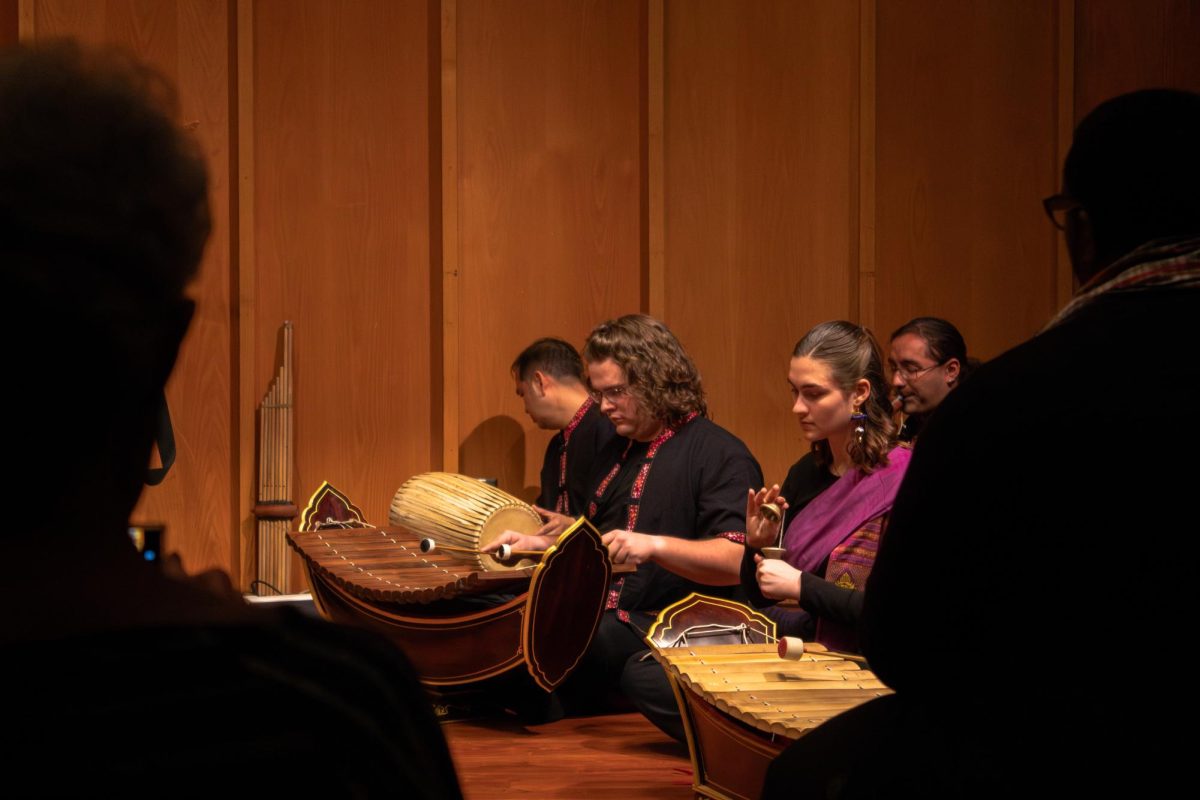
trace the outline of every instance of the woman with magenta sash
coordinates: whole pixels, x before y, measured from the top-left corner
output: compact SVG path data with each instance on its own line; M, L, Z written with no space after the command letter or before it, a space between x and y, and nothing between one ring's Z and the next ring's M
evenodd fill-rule
M858 651L857 625L862 603L862 591L912 451L897 443L880 349L868 330L843 320L818 324L797 343L792 355L788 376L796 416L811 451L792 467L784 484L748 493L746 555L743 562L743 585L755 605L766 606L781 600L797 601L801 609L767 608L779 628L779 634L814 639L834 649ZM782 559L764 559L758 548L778 546L781 524L763 513L762 506L770 502L783 509Z

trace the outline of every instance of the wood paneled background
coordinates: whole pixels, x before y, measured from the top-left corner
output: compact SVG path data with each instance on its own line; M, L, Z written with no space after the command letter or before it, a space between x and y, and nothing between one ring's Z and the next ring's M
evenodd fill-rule
M254 572L255 412L275 370L277 331L286 319L295 323L296 502L328 479L355 499L370 519L383 522L395 487L414 473L439 468L498 478L503 488L531 498L548 433L533 429L514 394L507 366L525 343L556 334L581 344L593 323L640 310L660 316L678 333L702 370L714 418L745 439L774 481L803 450L788 411L785 372L791 346L811 325L832 317L861 321L883 336L918 313L945 316L960 326L976 356L991 357L1035 332L1072 291L1068 267L1039 199L1054 192L1073 124L1103 99L1134 88L1164 85L1200 89L1200 1L1189 0L766 0L0 0L0 43L63 36L122 45L161 69L179 88L182 121L193 124L210 160L215 229L197 285L198 313L168 390L179 446L178 463L164 484L146 491L137 516L163 521L189 568L225 567L247 585Z

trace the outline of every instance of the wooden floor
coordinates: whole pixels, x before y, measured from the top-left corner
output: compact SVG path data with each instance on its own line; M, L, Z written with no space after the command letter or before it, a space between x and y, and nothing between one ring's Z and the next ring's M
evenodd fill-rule
M621 714L605 716L565 719L551 724L527 727L505 719L454 722L441 726L451 749L466 800L491 800L495 798L590 798L680 800L693 797L691 765L685 747L662 734L639 714Z

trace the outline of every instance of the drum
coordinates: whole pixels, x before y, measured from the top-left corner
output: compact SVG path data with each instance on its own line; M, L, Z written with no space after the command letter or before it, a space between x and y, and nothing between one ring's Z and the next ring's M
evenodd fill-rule
M392 525L402 527L420 537L432 538L438 544L438 549L479 570L502 571L527 567L535 563L527 559L505 564L477 551L507 530L529 535L536 532L544 522L531 505L481 481L458 474L439 472L428 472L411 477L397 491L390 506L389 519Z

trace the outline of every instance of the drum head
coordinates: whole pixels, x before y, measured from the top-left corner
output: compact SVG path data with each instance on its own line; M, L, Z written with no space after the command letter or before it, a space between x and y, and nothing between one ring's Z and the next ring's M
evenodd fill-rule
M480 547L490 543L507 530L527 535L536 532L542 525L541 517L528 506L507 506L496 510L486 520L480 533ZM517 569L535 565L535 560L525 559L502 564L489 556L482 556L481 561L484 569L489 571Z

